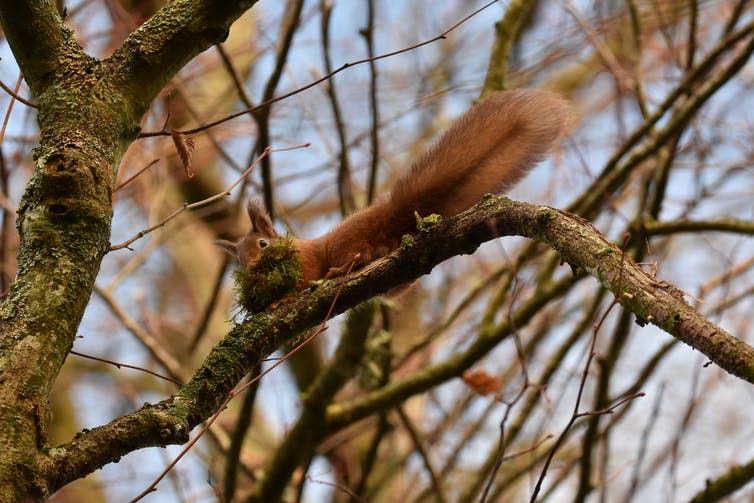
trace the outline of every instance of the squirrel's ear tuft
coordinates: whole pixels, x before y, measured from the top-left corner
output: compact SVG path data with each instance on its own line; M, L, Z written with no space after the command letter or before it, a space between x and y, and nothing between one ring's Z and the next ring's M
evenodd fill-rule
M237 244L230 241L224 240L217 240L213 243L238 260L239 259L238 252L238 248Z
M277 235L274 229L270 218L259 201L255 200L247 202L247 210L252 226L251 231L270 237L276 237Z

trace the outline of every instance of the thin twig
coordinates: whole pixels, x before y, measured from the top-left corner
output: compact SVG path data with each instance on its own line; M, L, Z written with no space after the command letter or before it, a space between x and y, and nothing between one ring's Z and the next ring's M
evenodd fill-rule
M143 372L173 383L180 386L184 384L168 376L165 376L145 368L111 360L86 354L71 350L70 353L71 354L84 358L93 360L109 364L119 368L127 368Z
M273 152L279 152L308 147L308 143L296 146L276 149L266 148L258 158L253 162L249 166L234 183L224 190L214 195L202 200L192 203L185 203L162 220L156 224L139 232L135 235L124 242L111 246L110 251L113 251L129 247L135 241L159 228L163 227L169 222L188 209L193 209L205 206L215 201L230 195L232 190L242 182L245 178L263 158Z
M9 87L4 83L0 80L0 88L1 88L14 99L29 107L34 108L38 108L38 104L32 101L25 99L18 94L19 87L17 86L15 91Z
M518 361L521 363L523 378L523 382L521 387L514 398L507 403L505 412L499 426L500 432L498 447L497 458L488 476L488 480L480 499L480 503L486 502L496 475L505 458L506 439L505 432L505 426L513 408L523 397L530 384L525 353L518 333L514 333L513 336L518 357ZM512 325L512 320L509 312L509 321Z
M651 434L658 421L661 406L663 402L664 394L664 384L661 384L657 396L646 424L643 429L640 438L638 450L632 472L629 488L625 496L623 501L630 502L639 486L642 466L645 460L649 441L653 438Z
M222 491L224 499L223 501L233 501L237 485L239 467L243 465L241 461L241 454L246 434L252 423L253 411L257 395L258 385L247 389L236 417L235 427L231 437L231 441L226 453L225 472ZM261 369L261 365L256 365L250 374L252 376L260 373Z
M359 495L343 484L335 483L327 481L319 480L313 478L308 474L306 478L311 482L322 485L329 486L342 491L350 496L351 496L352 500L356 499L355 500L360 503L368 503L367 500L359 496Z
M563 5L565 9L574 19L581 28L585 35L596 51L606 68L613 77L622 93L632 87L633 79L623 68L615 55L607 45L601 41L596 31L580 14L574 5L569 1L564 1Z
M275 63L265 84L261 100L264 104L272 99L288 62L288 55L291 49L294 36L297 32L305 0L286 0L283 17L281 21L279 41L275 51ZM269 125L272 108L268 106L264 107L260 106L256 107L251 107L247 110L253 111L252 116L257 126L257 138L252 151L252 155L269 146L271 135ZM272 220L275 216L275 205L271 162L269 158L265 158L261 164L262 193L267 212Z
M114 193L118 191L130 183L145 171L152 167L158 162L159 162L160 158L155 158L142 168L121 183L117 184L113 190Z
M251 108L254 106L252 100L243 84L242 79L234 65L230 57L222 44L218 44L214 47L216 48L224 66L228 72L241 100L247 108Z
M9 104L4 117L2 125L2 129L0 129L0 144L2 144L5 134L9 120L11 114L16 100L16 94L10 94L12 97ZM17 93L23 80L23 74L19 73L15 89L15 92Z
M215 310L223 284L223 279L230 263L230 258L228 254L224 254L225 258L220 268L217 273L213 284L212 291L204 309L201 319L197 326L188 348L189 353L193 353L196 349L203 336L206 332L211 317Z
M113 314L122 324L127 330L137 338L150 353L156 362L157 362L172 375L175 380L182 379L185 375L185 369L171 353L167 351L163 344L155 337L147 331L120 306L111 292L95 285L94 290L106 304Z
M337 175L337 187L339 204L341 215L346 218L355 208L355 203L353 199L349 153L343 116L337 94L335 80L333 80L326 86L326 93L330 101L335 128L339 144ZM332 64L330 54L330 44L329 29L333 4L327 0L320 0L321 17L320 30L325 73L332 74Z
M498 2L498 0L492 0L465 17L440 34L432 38L401 49L382 54L378 56L357 60L343 65L330 73L299 88L281 95L264 101L257 106L245 109L209 123L189 130L180 131L185 134L193 134L218 125L244 115L251 113L314 87L321 83L330 79L339 73L349 68L373 61L376 61L414 50L446 38L448 34L470 19L489 7ZM159 136L169 136L171 132L164 130L140 133L139 138L145 138Z
M438 502L443 503L449 501L446 496L440 479L429 458L429 454L423 446L421 438L408 417L402 407L398 406L396 410L414 445L415 450L419 455L429 476L432 487L434 492L433 496Z
M611 309L618 303L614 300L605 312L599 322L595 325L586 362L582 374L573 411L571 417L550 451L548 455L533 492L530 501L534 503L540 490L550 464L555 454L560 446L564 441L577 419L582 416L579 410L591 364L595 354L596 343L599 330Z

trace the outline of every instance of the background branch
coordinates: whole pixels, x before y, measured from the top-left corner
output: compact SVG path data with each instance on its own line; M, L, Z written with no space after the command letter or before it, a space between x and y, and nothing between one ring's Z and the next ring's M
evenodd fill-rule
M258 0L178 0L169 2L135 31L129 35L123 43L104 63L110 72L113 80L124 95L127 104L135 110L134 115L140 116L145 112L152 100L171 78L193 58L206 49L225 40L232 23L255 4Z

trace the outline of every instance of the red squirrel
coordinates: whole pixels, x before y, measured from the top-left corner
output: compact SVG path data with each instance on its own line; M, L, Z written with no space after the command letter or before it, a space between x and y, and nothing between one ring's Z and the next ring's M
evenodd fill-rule
M416 231L416 214L425 217L433 213L445 217L453 216L472 206L486 193L503 192L515 184L537 163L542 160L565 129L570 109L561 98L550 92L539 90L512 90L493 93L470 108L412 166L397 182L391 193L349 216L327 234L313 240L295 239L293 244L301 263L302 277L299 287L303 288L312 281L344 274L350 268L356 269L398 248L403 235ZM264 249L280 238L274 229L269 217L258 202L249 202L247 209L252 225L250 231L238 242L218 241L218 245L237 257L243 267L251 267L257 263Z

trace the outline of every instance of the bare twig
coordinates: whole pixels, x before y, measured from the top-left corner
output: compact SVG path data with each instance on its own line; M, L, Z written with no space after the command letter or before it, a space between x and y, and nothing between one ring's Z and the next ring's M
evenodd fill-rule
M193 203L185 203L162 220L156 224L139 232L135 235L124 242L111 246L110 251L113 251L129 247L135 241L155 230L164 226L169 222L188 209L195 209L209 204L230 195L232 190L242 182L245 178L263 158L273 152L279 152L308 147L308 143L297 146L277 149L267 148L241 175L236 181L223 191L207 198Z
M23 74L19 73L16 84L15 88L15 92L16 93L11 94L11 99L5 114L2 125L2 129L0 129L0 144L2 144L6 131L7 127L16 99L16 94L18 91L23 80Z
M136 320L129 316L126 312L118 303L110 291L101 288L95 285L94 290L106 304L114 315L123 325L128 330L140 341L158 363L169 372L173 379L177 381L182 380L185 375L184 367L174 358L154 336L140 326Z
M236 418L235 426L227 452L225 467L225 474L223 482L223 496L226 501L233 501L234 494L237 486L238 472L239 466L242 466L241 459L241 454L246 434L252 423L253 410L256 400L258 384L247 389L246 391ZM261 370L261 366L257 365L251 373L252 376L258 375Z
M306 479L313 483L332 487L340 490L344 492L349 495L352 499L360 503L368 503L367 500L359 496L358 494L351 490L345 485L316 479L312 478L309 474Z
M266 100L254 107L245 109L193 129L181 131L185 134L193 134L218 125L244 115L251 113L314 87L347 69L362 64L387 58L425 46L444 39L453 31L470 19L499 1L493 0L477 9L438 35L432 38L407 47L369 58L365 58L344 64L330 73L299 88L276 97ZM170 131L158 131L141 133L138 138L143 138L159 136L170 136Z
M612 51L599 37L595 29L584 19L570 0L563 2L564 7L579 25L587 38L594 48L607 69L614 79L622 93L626 90L631 88L633 83L632 77L625 71Z
M595 325L589 350L582 374L577 396L571 417L556 441L549 454L541 471L530 500L533 503L535 502L540 490L550 464L555 454L564 441L577 419L585 414L579 411L581 402L592 360L596 354L595 352L597 337L600 327L613 306L617 305L617 301L613 301L608 309L606 309L599 323Z
M196 328L189 344L189 352L193 353L196 349L199 343L206 332L210 319L214 311L222 289L223 279L230 263L230 257L226 254L224 254L225 259L219 269L213 282L212 290L203 312L202 316Z
M345 217L355 209L355 203L353 199L350 167L344 121L336 89L335 80L331 80L326 87L326 92L330 101L339 147L337 173L337 188L341 215ZM320 0L321 20L320 31L325 71L328 75L333 73L330 52L330 40L329 33L331 16L333 5L329 0Z
M519 335L518 333L514 333L514 340L519 362L521 363L521 371L523 379L522 385L512 400L506 402L506 407L505 412L499 426L500 432L497 459L492 469L489 473L487 483L480 499L480 503L486 502L497 472L505 458L506 439L505 434L505 426L512 409L523 397L530 384L526 359ZM509 322L512 322L509 315Z
M130 183L134 180L140 175L147 170L156 164L161 159L155 158L146 165L125 180L115 186L113 193L118 191Z
M0 88L1 88L14 99L29 107L34 108L38 108L38 104L32 101L25 99L18 94L19 87L18 84L14 90L9 87L4 83L0 80Z
M221 43L215 46L223 64L230 76L241 100L247 108L254 108L253 101L246 90L241 78L230 57Z
M396 407L396 410L414 445L415 450L419 453L425 468L429 476L433 489L433 496L437 502L444 503L449 501L442 486L441 480L436 471L433 467L428 453L424 447L418 432L414 427L410 419L406 414L402 407Z
M639 485L642 465L645 459L649 442L652 437L651 433L658 420L661 406L664 396L664 386L661 386L655 400L649 417L640 437L640 443L636 457L636 461L633 467L629 489L623 501L630 502L633 498L634 494Z
M84 358L109 364L119 368L126 368L141 371L180 386L182 383L170 377L166 376L160 374L145 368L116 361L94 356L71 350L70 353L77 356Z

